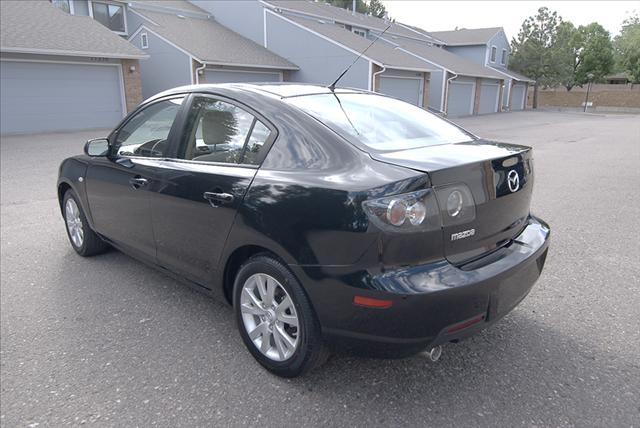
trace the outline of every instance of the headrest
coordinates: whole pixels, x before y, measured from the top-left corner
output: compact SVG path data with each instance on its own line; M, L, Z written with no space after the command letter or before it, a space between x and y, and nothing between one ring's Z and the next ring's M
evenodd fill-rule
M227 111L215 110L211 110L203 112L202 121L202 137L205 144L210 145L227 143L231 140L231 136L236 133L236 121L233 113Z

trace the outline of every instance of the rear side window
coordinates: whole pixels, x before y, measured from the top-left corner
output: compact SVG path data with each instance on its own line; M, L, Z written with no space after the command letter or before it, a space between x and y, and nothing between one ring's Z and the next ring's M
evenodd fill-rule
M437 145L472 141L473 137L455 126L427 111L411 104L391 98L372 94L343 93L291 97L286 100L302 109L348 140L357 145L361 144L375 151L395 151Z
M234 105L217 99L205 97L195 97L190 110L184 140L181 146L180 156L182 159L216 163L247 164L258 165L263 146L272 132L254 116L245 110Z

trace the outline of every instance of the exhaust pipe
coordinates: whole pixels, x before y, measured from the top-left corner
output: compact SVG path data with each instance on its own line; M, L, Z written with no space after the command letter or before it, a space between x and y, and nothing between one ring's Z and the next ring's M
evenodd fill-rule
M442 354L442 347L443 346L439 345L435 347L434 347L429 350L425 351L424 354L429 360L433 362L437 362L440 358Z

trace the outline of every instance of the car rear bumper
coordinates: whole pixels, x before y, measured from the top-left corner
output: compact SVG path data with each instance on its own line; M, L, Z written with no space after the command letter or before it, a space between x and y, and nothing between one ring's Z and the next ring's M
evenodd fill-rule
M445 342L459 340L487 327L511 311L529 292L543 269L549 245L550 229L544 222L534 217L530 217L527 226L510 244L493 253L466 265L457 267L444 260L428 264L375 273L370 270L339 267L313 267L291 266L304 285L314 306L328 343L340 349L364 352L370 355L391 356L408 355ZM392 305L384 309L354 305L354 296L360 296L390 301Z

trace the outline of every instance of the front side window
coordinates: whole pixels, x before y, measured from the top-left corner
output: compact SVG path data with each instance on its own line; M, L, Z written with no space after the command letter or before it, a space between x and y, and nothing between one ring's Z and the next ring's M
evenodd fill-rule
M155 103L145 108L139 112L120 129L116 138L116 153L121 156L158 157L164 157L168 144L167 140L174 121L182 104L183 98L176 98Z
M183 142L180 156L184 159L206 162L240 164L259 164L264 145L271 133L270 129L248 112L232 104L212 98L196 97L193 102L189 114L187 129Z
M497 49L496 46L492 46L491 51L491 55L490 60L491 62L495 62L496 60Z
M444 144L449 144L472 141L473 137L455 126L429 112L414 105L395 99L372 94L349 93L343 94L335 93L292 97L285 100L297 106L348 140L357 145L362 144L375 151L395 151Z
M126 32L125 25L124 6L120 5L93 1L91 4L92 6L92 12L93 18L114 32L124 33Z

